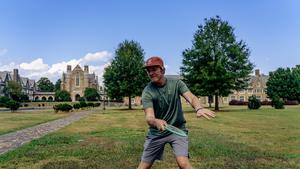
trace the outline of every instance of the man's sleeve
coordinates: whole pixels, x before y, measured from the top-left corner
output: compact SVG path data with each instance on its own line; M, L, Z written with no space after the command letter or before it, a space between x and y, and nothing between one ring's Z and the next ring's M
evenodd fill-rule
M183 81L179 80L178 83L178 85L179 91L181 95L186 92L189 91L189 90L187 86Z
M149 92L144 90L142 94L142 101L143 109L149 108L153 108L152 96L151 95Z

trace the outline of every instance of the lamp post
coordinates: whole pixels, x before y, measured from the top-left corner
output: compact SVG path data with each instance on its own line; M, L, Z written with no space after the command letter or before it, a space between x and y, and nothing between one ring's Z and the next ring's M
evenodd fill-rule
M103 88L103 110L107 109L105 107L105 102L106 98L105 93L105 88Z

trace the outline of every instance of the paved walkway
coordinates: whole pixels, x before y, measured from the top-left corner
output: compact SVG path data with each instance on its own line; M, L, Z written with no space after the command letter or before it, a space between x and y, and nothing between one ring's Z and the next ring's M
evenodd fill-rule
M35 126L10 133L3 135L0 136L0 155L5 153L8 151L15 149L23 144L31 141L31 140L39 138L51 132L53 132L62 128L89 115L92 111L87 111L89 112L83 112L75 113L65 118L52 121Z

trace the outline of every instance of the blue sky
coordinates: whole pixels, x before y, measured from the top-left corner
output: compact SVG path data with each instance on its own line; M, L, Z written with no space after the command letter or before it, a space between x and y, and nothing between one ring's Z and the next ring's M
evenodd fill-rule
M227 21L234 27L237 38L246 42L251 51L250 59L261 72L265 74L280 67L293 67L300 62L300 1L294 0L253 0L249 1L227 0L154 0L150 1L134 0L123 1L119 0L102 1L86 0L0 0L0 71L19 68L20 74L37 80L42 76L47 76L54 82L60 77L67 64L76 65L89 64L91 70L102 76L104 67L109 64L119 43L125 40L134 40L140 43L145 52L145 58L155 55L159 55L164 59L167 66L167 74L179 74L182 60L182 50L192 47L192 39L198 25L203 24L205 19L219 15L222 19Z

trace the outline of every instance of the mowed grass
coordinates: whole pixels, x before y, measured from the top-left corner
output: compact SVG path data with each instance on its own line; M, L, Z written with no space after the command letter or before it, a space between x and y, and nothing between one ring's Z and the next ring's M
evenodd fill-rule
M42 111L36 110L38 111L18 112L0 112L0 135L2 135L11 132L29 127L43 123L53 120L68 116L68 114L66 113L56 113L55 114L53 110L46 110Z
M189 132L191 163L195 169L219 168L232 169L237 168L246 169L261 168L274 169L300 168L300 107L288 107L282 110L278 110L268 107L263 107L258 110L249 110L245 107L223 107L215 119L209 121L202 118L196 118L194 112L191 108L185 107L185 115ZM124 109L110 109L103 112L100 111L92 114L86 118L70 125L62 130L33 141L15 150L0 156L0 168L41 168L45 169L56 168L81 168L126 169L136 168L139 163L147 130L143 111L139 109L129 111ZM155 162L153 169L167 169L178 168L169 145L166 147L163 161Z

